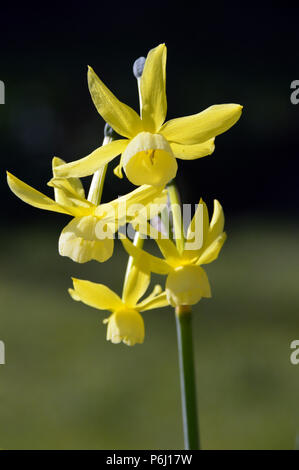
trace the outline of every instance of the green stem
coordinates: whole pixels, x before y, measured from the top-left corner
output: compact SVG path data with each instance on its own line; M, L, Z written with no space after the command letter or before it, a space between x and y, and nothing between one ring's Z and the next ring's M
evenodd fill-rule
M88 195L88 201L89 201L96 205L99 205L101 201L104 183L107 169L108 165L105 165L102 167L94 173L91 183ZM112 137L105 137L102 145L106 145L112 141Z
M197 419L196 388L192 336L192 316L191 307L186 305L176 307L175 311L177 331L178 350L182 407L183 427L185 450L194 450L199 449L198 420ZM179 193L173 181L168 186L168 191L173 219L174 236L179 253L183 253L184 247L184 232Z
M136 231L134 237L134 242L133 240L134 245L138 247L138 248L142 248L144 243L144 239L139 232ZM124 284L123 285L125 286L127 279L128 276L132 266L134 259L132 256L129 256L124 280Z
M190 306L185 306L176 308L176 321L178 346L181 391L182 403L182 411L184 436L185 450L195 450L199 449L199 439L197 414L195 374L192 335L192 314Z

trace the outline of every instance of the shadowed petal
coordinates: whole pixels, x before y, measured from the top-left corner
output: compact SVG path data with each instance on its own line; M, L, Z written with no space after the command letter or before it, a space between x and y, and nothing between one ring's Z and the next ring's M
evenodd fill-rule
M117 99L109 89L104 84L95 73L91 67L88 68L88 84L92 99L99 113L108 124L119 134L125 137L130 138L134 137L139 132L142 130L142 123L140 118L136 112L131 108Z
M70 177L82 177L91 175L97 171L100 168L108 163L117 156L124 151L129 141L125 139L116 140L106 145L100 147L95 150L89 155L83 158L70 163L66 164L56 167L55 171L57 176L69 178Z

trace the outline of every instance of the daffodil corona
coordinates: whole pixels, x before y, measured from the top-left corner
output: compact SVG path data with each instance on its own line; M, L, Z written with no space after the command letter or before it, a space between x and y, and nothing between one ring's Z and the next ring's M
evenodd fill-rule
M57 168L57 175L64 177L81 177L90 175L122 153L120 163L114 171L121 178L123 168L127 177L133 184L138 185L146 184L158 186L164 185L176 176L177 168L176 159L191 160L203 157L210 154L215 150L214 141L216 136L226 131L239 120L242 110L242 106L235 104L224 104L212 106L197 114L170 120L164 123L167 111L166 88L166 44L161 44L149 52L144 64L143 70L139 80L139 90L141 106L141 116L128 106L118 100L95 73L90 66L88 70L88 83L92 99L99 113L110 126L119 134L124 137L94 151L88 156Z
M156 241L165 259L158 258L133 245L128 239L122 239L123 246L130 255L134 257L134 262L142 269L161 274L167 274L166 285L165 289L168 300L172 306L177 307L184 305L194 305L203 297L211 297L211 291L209 281L205 271L201 266L210 263L216 259L226 238L226 234L223 232L224 222L224 217L222 208L220 204L216 199L214 202L214 212L210 223L206 204L201 200L188 229L183 250L180 252L172 241L156 237ZM196 246L199 233L194 229L200 225L202 232L200 247Z

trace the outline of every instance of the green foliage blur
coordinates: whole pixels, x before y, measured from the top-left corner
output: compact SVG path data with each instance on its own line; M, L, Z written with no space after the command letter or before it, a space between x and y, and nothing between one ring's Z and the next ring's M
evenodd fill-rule
M106 283L120 294L127 257L119 243L112 259L103 264L92 262L80 266L57 254L58 228L36 226L23 226L1 233L1 269L0 273L1 319L0 339L6 343L6 364L0 367L0 448L5 449L181 449L183 445L175 323L173 310L169 308L145 312L146 339L144 344L132 347L110 344L105 339L106 328L101 321L108 315L71 299L67 292L72 276ZM204 449L293 449L299 428L298 398L299 380L299 367L290 363L290 342L299 337L298 300L298 274L299 254L297 249L299 230L284 220L268 222L245 218L231 224L227 223L228 239L219 260L207 267L214 298L202 300L194 309L194 334L201 440ZM153 280L163 282L157 275Z

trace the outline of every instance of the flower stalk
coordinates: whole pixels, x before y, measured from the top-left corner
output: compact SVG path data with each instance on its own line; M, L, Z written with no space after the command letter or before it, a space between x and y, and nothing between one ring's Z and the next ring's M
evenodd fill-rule
M106 164L96 171L93 176L90 186L87 200L95 205L99 205L101 201L103 190L104 183L107 170L108 164ZM106 131L107 127L107 124L104 131L105 135L103 141L102 146L108 145L113 140L111 135L106 135L110 133Z
M199 449L199 440L196 396L196 387L194 361L192 333L192 313L191 306L187 305L179 305L175 309L178 349L179 365L182 411L184 442L185 450L195 450ZM171 182L168 186L168 192L170 201L173 220L174 235L178 251L182 253L184 249L184 230L180 204L180 197L175 183Z
M176 322L180 377L180 381L182 402L182 414L183 422L184 442L186 450L195 450L199 449L199 439L197 414L196 393L195 373L192 334L192 312L190 306L185 306L181 307L177 307L175 312Z

